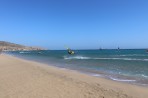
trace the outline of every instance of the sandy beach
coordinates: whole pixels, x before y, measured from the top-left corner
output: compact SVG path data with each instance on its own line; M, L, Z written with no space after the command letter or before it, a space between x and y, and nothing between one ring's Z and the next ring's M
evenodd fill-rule
M148 87L144 87L123 83L117 82L101 78L89 76L75 71L48 66L46 64L36 63L38 62L29 61L10 56L2 54L1 56L0 54L0 98L148 98Z

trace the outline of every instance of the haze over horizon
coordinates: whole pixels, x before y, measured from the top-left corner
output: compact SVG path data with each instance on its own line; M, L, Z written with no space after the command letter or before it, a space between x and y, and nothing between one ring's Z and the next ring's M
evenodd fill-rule
M50 49L65 49L65 46L70 47L74 49L91 49L108 48L106 49L113 48L117 48L118 46L123 49L128 48L148 48L148 37L147 39L148 33L148 1L146 0L0 0L0 40L30 46L38 46Z

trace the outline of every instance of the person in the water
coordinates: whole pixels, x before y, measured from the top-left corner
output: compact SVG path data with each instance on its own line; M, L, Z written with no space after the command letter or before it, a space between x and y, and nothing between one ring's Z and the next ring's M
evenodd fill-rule
M69 48L67 48L68 52L68 54L72 55L75 54L74 51L73 51Z

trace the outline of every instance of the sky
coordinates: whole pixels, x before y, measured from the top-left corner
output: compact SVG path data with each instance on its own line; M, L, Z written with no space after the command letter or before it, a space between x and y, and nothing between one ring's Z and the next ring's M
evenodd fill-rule
M69 47L73 49L96 49L103 48L107 49L120 47L121 48L148 48L148 0L0 0L0 40L30 46L35 46L42 47L48 49L64 49L65 47Z

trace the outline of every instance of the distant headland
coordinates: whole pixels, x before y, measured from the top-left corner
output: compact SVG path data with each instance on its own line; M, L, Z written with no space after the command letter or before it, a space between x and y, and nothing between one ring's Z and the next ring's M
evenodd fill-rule
M0 41L0 50L5 51L24 51L37 50L45 50L45 49L37 47L31 47L17 44L9 42L4 41Z

